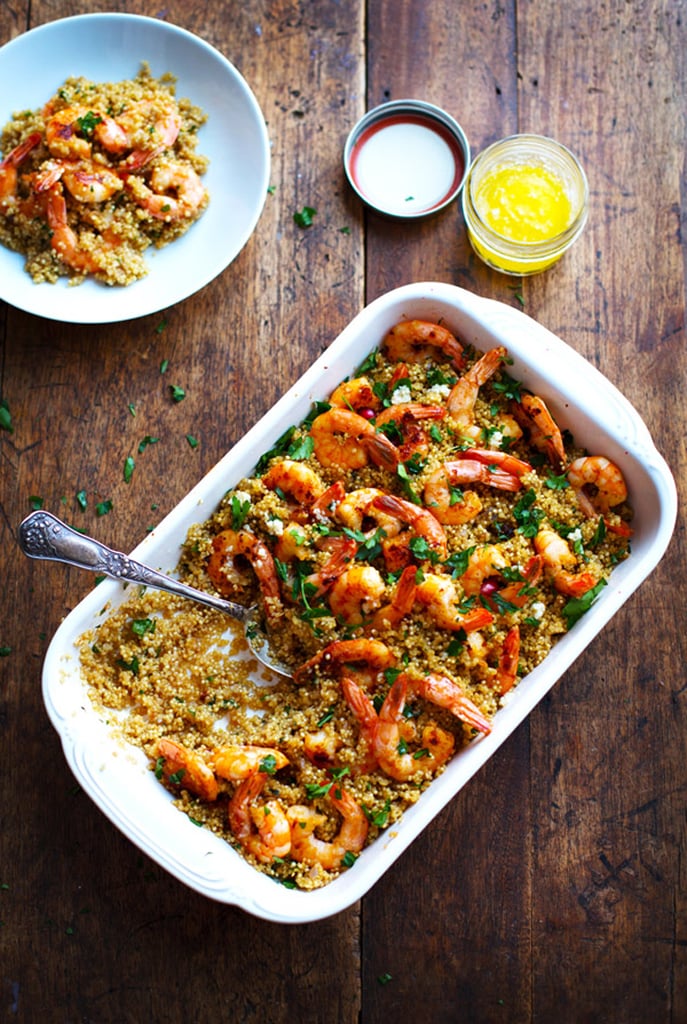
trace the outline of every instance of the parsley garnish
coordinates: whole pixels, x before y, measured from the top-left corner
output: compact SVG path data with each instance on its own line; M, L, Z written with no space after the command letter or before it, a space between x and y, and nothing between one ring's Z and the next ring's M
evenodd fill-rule
M455 552L448 558L444 564L451 569L451 573L454 579L463 575L467 570L470 558L476 549L474 545L459 552Z
M76 121L82 134L88 138L92 135L97 125L103 122L102 116L96 114L92 111L88 111L84 116L76 118Z
M267 451L261 455L257 463L256 470L258 473L262 473L272 459L277 456L285 453L296 430L295 426L290 426L277 440L273 446Z
M306 460L313 454L314 448L314 443L311 435L307 435L295 440L288 448L287 453L288 457L295 460Z
M136 636L141 637L149 633L154 633L156 628L156 620L151 618L145 618L143 619L137 619L132 621L132 630Z
M271 753L262 759L259 765L259 772L269 775L274 775L276 771L276 758Z
M566 618L569 629L587 612L603 588L607 585L606 580L602 578L597 584L579 598L574 598L567 602L562 609L562 614Z
M10 410L6 401L2 400L0 403L0 428L5 430L10 433L14 431L12 426Z
M147 435L138 443L138 453L140 454L144 451L146 447L152 444L158 443L159 438Z
M493 390L500 393L506 398L519 403L521 400L521 392L522 384L508 375L508 374L502 371L500 381L492 381Z
M375 812L366 807L363 803L362 808L370 823L380 828L386 827L388 820L390 809L390 801L388 797L383 808Z
M533 489L529 489L516 504L513 511L514 517L518 525L518 532L522 533L524 537L535 537L539 529L539 525L545 514L542 509L535 506L536 494Z
M236 531L240 530L244 524L248 515L251 505L250 499L243 501L234 493L231 498L231 513L232 529Z
M312 225L314 215L318 212L313 208L305 205L300 212L295 212L293 215L294 222L301 228L306 228Z

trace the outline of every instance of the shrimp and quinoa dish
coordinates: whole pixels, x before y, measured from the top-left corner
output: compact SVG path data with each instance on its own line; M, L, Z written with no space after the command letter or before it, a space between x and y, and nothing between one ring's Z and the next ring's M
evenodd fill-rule
M599 594L616 564L629 555L631 510L622 471L602 454L581 451L555 421L542 396L531 394L511 375L505 347L477 353L442 325L413 320L394 326L358 370L262 455L253 474L232 487L211 517L189 529L178 571L188 583L246 604L260 603L274 652L293 670L291 679L259 674L243 639L219 612L146 590L128 600L80 640L81 661L92 701L106 719L117 708L123 736L147 752L152 770L192 821L221 835L258 869L291 887L316 889L352 867L361 851L401 816L461 748L492 729L492 719L522 677L538 665Z
M168 75L155 79L145 63L135 78L114 83L95 83L82 77L69 78L39 110L17 112L4 128L0 140L0 243L26 256L25 268L36 283L53 283L65 276L75 285L90 275L107 285L128 285L147 274L144 252L151 245L160 248L181 237L205 210L210 199L201 177L207 168L207 159L196 152L198 131L207 117L187 99L175 99L174 79Z

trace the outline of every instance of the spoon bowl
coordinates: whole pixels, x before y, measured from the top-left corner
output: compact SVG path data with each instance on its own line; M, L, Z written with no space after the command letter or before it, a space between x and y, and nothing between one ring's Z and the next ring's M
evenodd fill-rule
M292 671L271 651L269 639L264 630L259 607L255 605L247 607L194 588L147 566L73 529L49 512L38 510L26 517L19 526L18 533L20 548L30 558L57 561L108 576L123 582L133 582L192 600L228 614L242 624L248 644L256 658L270 670L280 675L291 677Z

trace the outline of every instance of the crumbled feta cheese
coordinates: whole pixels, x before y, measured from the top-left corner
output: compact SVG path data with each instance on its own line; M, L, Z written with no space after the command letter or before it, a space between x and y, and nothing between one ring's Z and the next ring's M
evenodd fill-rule
M447 384L434 384L427 392L427 398L432 402L439 402L448 397L451 391L451 387Z
M237 500L243 504L247 503L250 504L251 502L251 498L250 493L238 490L234 492L234 496Z
M410 402L411 396L410 388L406 385L401 385L394 389L390 400L392 405L404 404Z
M490 438L491 445L496 449L500 449L503 441L503 432L496 430L491 433Z
M579 527L571 531L568 535L568 540L574 543L582 540L582 533Z
M265 525L267 530L273 535L279 537L283 535L284 529L284 524L282 520L277 518L274 518L266 521Z
M534 602L531 608L531 613L534 618L541 620L546 612L546 605L542 602Z

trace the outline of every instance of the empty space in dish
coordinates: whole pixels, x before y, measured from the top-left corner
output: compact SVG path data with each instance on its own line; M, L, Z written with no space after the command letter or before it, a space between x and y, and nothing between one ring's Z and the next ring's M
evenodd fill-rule
M105 601L117 606L127 595L116 581L104 581L73 610L56 632L46 657L42 684L46 708L61 737L65 755L81 786L123 833L182 882L210 898L237 905L259 917L287 923L313 921L341 911L361 897L500 746L655 567L670 540L676 515L675 487L670 473L636 410L605 377L556 336L519 311L446 284L412 284L386 294L364 309L290 390L189 493L132 554L140 560L168 572L175 569L188 527L210 516L228 489L253 470L257 460L288 427L304 418L315 400L324 399L345 376L351 375L391 326L401 320L419 318L443 323L464 342L483 350L505 344L513 363L508 373L546 400L555 418L574 435L577 444L617 461L627 482L634 513L631 556L617 567L595 604L556 645L548 657L513 690L505 707L496 714L491 733L476 740L459 752L397 824L362 852L354 866L323 888L309 893L286 888L252 868L227 843L195 825L172 805L172 798L148 769L145 755L116 738L88 701L75 644L82 633L100 620Z

